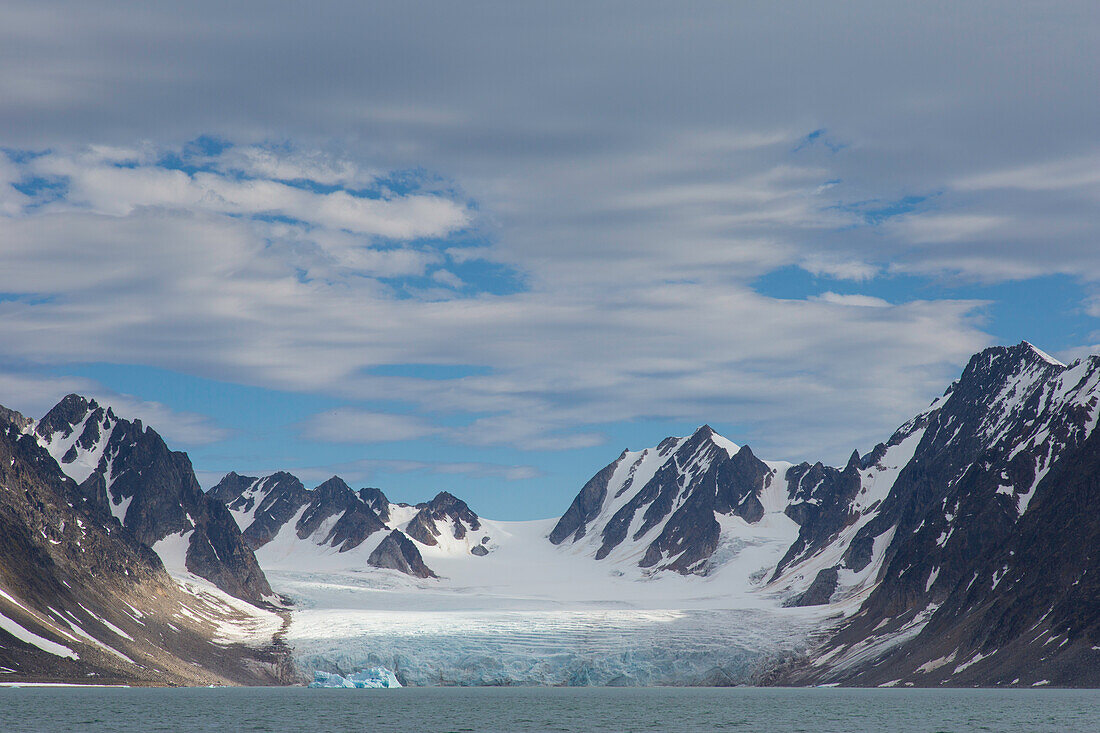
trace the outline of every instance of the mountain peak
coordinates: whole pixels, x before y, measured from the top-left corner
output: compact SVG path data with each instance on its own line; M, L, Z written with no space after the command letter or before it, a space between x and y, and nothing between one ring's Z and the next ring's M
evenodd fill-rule
M1016 348L1021 349L1026 349L1032 352L1042 360L1054 366L1065 367L1066 365L1026 340L1020 342Z
M463 502L449 492L445 491L440 491L437 495L424 505L433 511L450 508L459 504L465 506L465 502Z
M39 422L36 430L39 435L45 438L59 432L65 435L70 434L73 427L79 424L89 412L99 407L94 399L89 399L77 394L73 393L67 395L52 408L47 413Z
M1032 370L1060 372L1068 367L1026 341L1010 346L991 346L977 353L972 356L959 379L953 386L966 392L972 389L989 390L995 385L1004 385L1019 378L1024 372Z
M0 422L6 422L16 426L21 431L26 430L34 421L15 410L0 406Z
M322 483L315 487L314 491L345 491L350 493L351 489L341 477L334 475Z

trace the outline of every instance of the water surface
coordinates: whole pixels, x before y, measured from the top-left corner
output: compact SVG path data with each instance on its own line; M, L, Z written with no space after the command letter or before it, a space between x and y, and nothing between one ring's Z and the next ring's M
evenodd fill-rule
M150 731L297 731L437 731L446 732L583 731L587 733L620 733L624 731L757 731L823 733L857 733L885 731L1032 731L1070 733L1100 730L1100 691L1054 690L986 690L702 688L410 688L394 690L333 690L294 688L144 689L93 688L0 688L0 731L111 731L143 733Z

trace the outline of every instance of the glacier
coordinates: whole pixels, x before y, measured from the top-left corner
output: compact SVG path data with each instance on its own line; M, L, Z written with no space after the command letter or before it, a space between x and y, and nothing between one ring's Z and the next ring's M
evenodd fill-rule
M748 526L736 547L726 547L724 563L705 577L641 569L628 557L618 562L598 563L580 548L558 548L546 540L555 520L516 522L482 521L497 542L489 556L477 557L443 548L422 547L426 559L439 573L440 579L421 579L365 565L361 551L345 552L296 540L293 526L256 552L274 587L295 602L286 638L302 671L309 673L388 667L404 685L730 685L755 683L775 665L805 655L814 633L838 614L835 607L784 608L764 589L761 570L773 566L789 544L790 527L781 521Z

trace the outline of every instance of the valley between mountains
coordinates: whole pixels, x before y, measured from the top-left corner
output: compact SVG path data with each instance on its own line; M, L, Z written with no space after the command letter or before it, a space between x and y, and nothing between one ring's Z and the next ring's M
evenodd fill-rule
M624 451L587 481L560 518L527 522L494 521L446 491L415 505L393 502L378 488L352 488L337 476L310 488L289 472L256 477L229 473L207 493L200 488L186 454L172 451L153 429L82 396L69 395L38 421L0 409L0 681L54 681L141 684L294 684L314 670L345 673L385 665L408 685L623 685L1100 686L1100 451L1100 356L1064 365L1026 342L976 353L944 393L879 444L854 453L843 467L770 460L704 426L641 451Z

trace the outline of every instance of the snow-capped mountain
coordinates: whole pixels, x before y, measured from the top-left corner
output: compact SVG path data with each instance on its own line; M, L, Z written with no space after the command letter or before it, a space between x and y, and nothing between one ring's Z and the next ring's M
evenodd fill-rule
M688 438L669 438L654 448L635 453L627 451L588 482L548 536L553 544L585 542L595 548L595 559L601 560L610 555L637 554L642 547L639 566L703 574L723 535L720 520L737 518L749 525L786 508L784 481L780 475L787 466L766 463L756 458L748 447L740 447L715 433L709 426L703 426Z
M444 491L428 502L416 505L390 502L379 488L365 488L355 492L337 475L309 491L294 475L282 471L262 478L245 477L231 471L207 495L225 504L241 529L244 540L256 551L266 568L308 561L327 565L352 566L357 563L371 567L394 570L420 578L435 578L437 574L425 563L421 550L435 554L485 556L492 546L492 537L482 530L480 519L463 501Z
M737 557L719 549L744 543L763 519L787 517L790 544L780 560L757 574L759 593L780 598L785 606L831 605L850 616L819 650L814 664L793 674L792 680L869 684L1007 684L1045 680L1066 684L1100 680L1100 614L1093 609L1099 567L1092 551L1100 532L1089 508L1099 497L1100 445L1092 438L1100 411L1100 356L1065 366L1026 342L1015 346L990 348L974 356L958 381L928 407L862 458L855 452L844 468L762 461L704 427L689 438L669 438L653 449L625 454L597 474L583 489L549 536L553 544L581 546L595 560L632 558L640 566L706 576Z
M77 485L40 444L33 422L10 410L0 409L0 681L149 684L282 684L294 678L286 648L273 639L284 623L279 615L247 604L192 576L170 578L158 556L128 528L123 528L104 506L87 499L87 485ZM76 452L110 440L102 436L116 419L102 410L93 420L101 431L99 439L87 440Z
M958 381L919 419L921 438L874 518L859 529L851 545L886 545L874 592L824 648L810 677L859 684L1032 684L1045 681L1055 684L1097 685L1100 681L1100 566L1094 549L1100 545L1100 523L1093 508L1100 497L1100 440L1095 431L1100 411L1100 357L1093 356L1066 367L1025 342L1011 348L995 347L974 355Z
M57 461L62 471L79 486L80 499L104 526L116 519L140 543L153 548L169 569L191 572L236 597L255 603L273 599L272 591L250 548L244 543L237 526L223 504L203 493L185 453L171 451L154 429L144 427L139 419L132 421L117 417L111 408L75 394L68 395L34 426L34 432L43 448Z
M758 586L783 598L788 605L817 605L861 591L871 579L883 552L871 546L841 569L842 559L857 531L876 514L900 467L908 460L919 437L912 424L900 430L888 446L881 446L863 462L855 453L845 468L760 460L748 446L739 446L704 425L689 437L664 439L657 447L637 452L626 451L587 483L548 537L552 543L590 554L596 560L628 561L655 571L669 570L688 575L708 576L736 559L744 543L782 545L771 565L753 568ZM839 551L839 555L818 571L815 567Z

